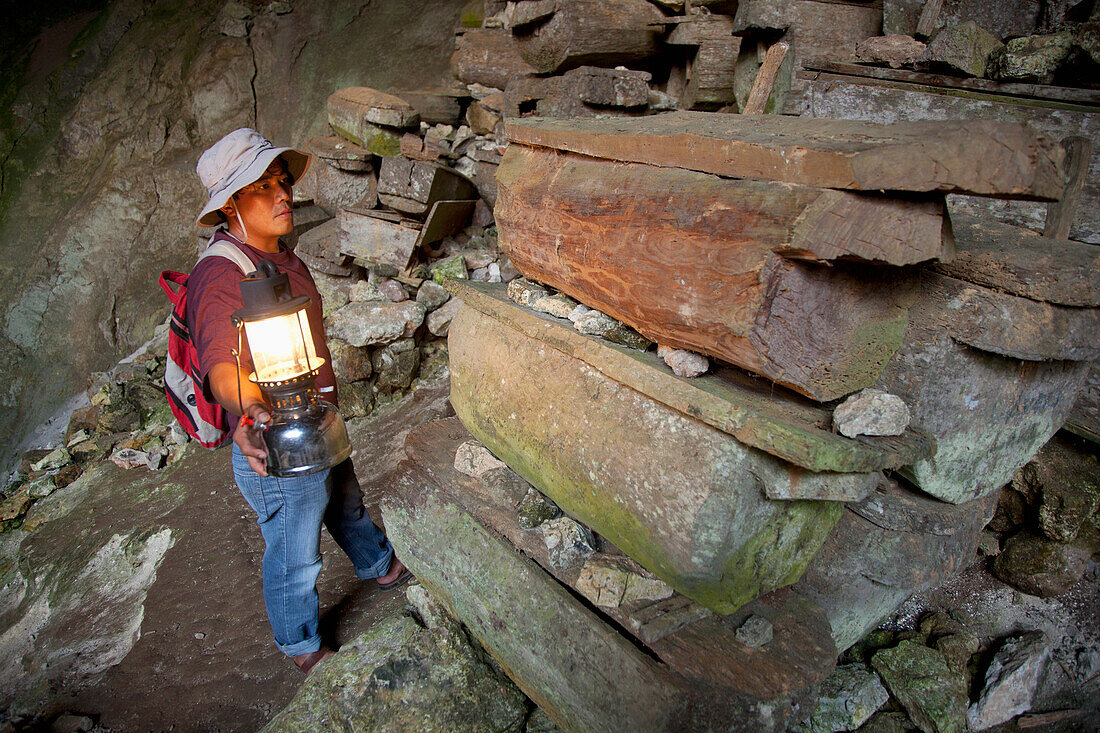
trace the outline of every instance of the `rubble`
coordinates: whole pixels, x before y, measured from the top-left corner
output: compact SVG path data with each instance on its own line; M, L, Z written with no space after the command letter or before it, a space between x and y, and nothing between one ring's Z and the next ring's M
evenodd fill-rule
M473 441L469 441L460 445L455 454L454 465L455 469L469 476L479 477L489 471L504 468L505 464L495 457L485 446Z
M966 728L967 693L961 677L951 672L941 654L914 641L903 641L894 648L879 650L872 658L872 665L882 678L891 695L899 701L913 721L926 733L962 733Z
M992 53L989 60L989 74L992 78L1003 81L1027 81L1041 83L1050 83L1053 79L1054 73L1066 60L1073 44L1073 36L1068 31L1056 34L1036 35L1012 39L1001 48Z
M1089 554L1086 549L1047 539L1024 528L1006 541L1000 554L993 561L993 571L998 578L1024 592L1041 597L1052 597L1062 595L1081 579L1087 567Z
M832 733L857 729L886 704L889 696L877 674L862 664L840 665L822 684L817 705L812 714L806 727L814 733Z
M897 34L867 38L856 45L854 54L856 59L863 62L872 63L887 64L892 68L899 68L905 65L911 64L919 58L927 47L923 42L918 41L909 35Z
M843 435L850 437L861 435L886 436L901 435L910 424L910 414L908 408L901 398L876 389L867 388L847 398L835 408L833 416L834 427Z
M926 49L917 60L919 67L945 67L971 76L980 77L985 76L988 64L993 54L1004 48L1000 40L973 21L969 21L955 26L947 27L939 31L930 41Z
M705 356L683 349L678 349L662 346L658 346L658 354L678 377L691 378L706 373L710 366Z

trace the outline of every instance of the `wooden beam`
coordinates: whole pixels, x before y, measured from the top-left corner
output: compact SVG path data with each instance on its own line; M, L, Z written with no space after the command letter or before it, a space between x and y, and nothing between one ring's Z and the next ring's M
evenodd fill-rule
M950 216L956 245L956 256L953 261L934 263L933 268L944 275L1034 300L1067 306L1100 308L1100 246L1042 236L1030 230L999 222L989 217L978 217L957 213Z
M852 190L876 191L949 192L1044 200L1060 199L1064 188L1064 153L1060 145L1025 125L984 120L884 123L778 116L715 115L703 112L682 111L631 119L556 120L533 118L508 120L505 131L511 142L578 153L592 157L701 171L731 177L805 184Z
M763 114L768 100L771 95L777 75L790 47L786 41L779 41L771 46L766 53L762 64L753 83L748 99L742 113L748 115L756 115Z
M1084 184L1091 160L1092 144L1090 140L1082 136L1071 136L1062 141L1066 154L1066 185L1062 197L1049 205L1044 235L1058 239L1068 238L1073 219L1080 201Z
M951 241L943 236L943 200L913 201L866 196L822 188L727 180L697 172L610 162L512 144L498 172L499 191L495 210L501 247L524 275L558 288L632 326L653 341L712 355L756 372L818 400L830 400L869 385L899 345L906 317L890 274L868 278L839 265L844 259L904 265L952 255ZM827 268L792 261L835 263Z

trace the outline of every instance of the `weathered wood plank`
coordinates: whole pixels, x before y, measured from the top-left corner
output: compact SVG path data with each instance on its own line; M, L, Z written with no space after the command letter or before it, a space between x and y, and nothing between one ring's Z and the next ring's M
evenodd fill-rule
M772 385L727 367L689 380L674 376L655 354L622 347L578 332L565 321L510 303L504 285L454 280L447 283L447 288L471 307L585 363L614 380L695 419L736 437L741 442L814 472L869 472L899 467L931 452L931 443L909 430L901 440L863 437L855 441L831 431L831 413L791 393L777 392ZM857 496L814 496L812 482L792 488L801 493L786 498L825 498L855 500Z
M406 213L421 216L426 215L434 203L441 200L472 200L477 198L477 189L473 182L451 168L435 163L412 160L400 155L384 158L379 172L378 193L380 201L387 206Z
M441 200L432 204L417 242L417 246L434 243L461 230L469 219L477 200Z
M592 157L687 169L733 177L807 184L848 190L931 191L956 192L1053 200L1061 196L1064 184L1062 146L1023 125L982 120L902 123L883 125L866 122L779 116L714 115L700 112L682 111L633 119L573 120L520 119L507 122L506 133L511 142L579 153Z
M697 46L709 42L728 40L732 38L733 24L732 18L720 15L696 15L687 17L676 25L665 41L671 45L692 45Z
M681 715L676 682L665 668L603 622L532 561L517 553L509 544L490 533L445 492L414 474L397 478L397 490L386 495L381 507L387 533L400 556L421 582L461 620L518 686L566 730L643 730L650 726L669 728ZM568 638L562 636L562 629L569 629Z
M932 267L942 274L1035 300L1070 306L1100 307L1100 247L1083 243L1046 237L1030 230L1002 223L987 217L981 218L955 212L951 217L956 246L956 257L952 262L937 262Z
M1036 99L872 80L849 76L821 74L818 81L811 82L812 116L853 119L885 123L909 122L917 119L934 120L984 119L1026 124L1048 139L1061 140L1074 134L1097 140L1100 135L1100 107ZM1006 201L974 196L954 196L948 199L952 209L990 216L996 219L1041 231L1047 214L1047 205L1033 201ZM1100 245L1100 148L1093 152L1089 174L1086 178L1081 203L1070 234L1073 239Z
M365 213L345 209L340 211L337 218L340 230L337 245L339 252L352 257L361 263L391 264L401 270L408 266L410 258L417 245L420 233L419 228L414 228Z
M846 267L811 267L775 255L828 263L847 258L904 265L950 255L951 244L942 237L943 222L939 201L912 202L816 188L723 179L695 172L632 164L618 164L512 144L497 175L500 188L495 210L501 247L522 273L559 289L622 320L652 340L716 356L820 400L834 399L871 383L892 354L904 332L905 311L890 275L863 279Z
M665 17L649 0L570 0L556 3L552 14L547 15L542 9L529 23L514 22L512 28L522 58L540 73L554 72L585 65L612 67L642 60L655 55L660 49L661 28L650 25ZM523 3L518 3L517 13L522 10Z
M771 46L765 54L764 60L758 71L742 113L748 115L756 115L763 114L767 103L772 94L777 75L789 49L789 44L784 41L779 41Z
M985 79L967 78L922 72L824 60L816 60L803 67L810 71L823 71L839 74L924 85L969 91L991 92L999 95L1025 97L1100 105L1100 92L1090 89L1010 82L1001 83Z
M1006 294L943 276L939 285L947 294L951 302L946 317L948 331L956 340L983 351L1030 361L1047 361L1062 360L1085 361L1100 358L1100 309L1063 307Z
M1090 369L1084 385L1079 394L1077 400L1067 418L1065 428L1071 432L1095 443L1100 443L1100 362L1093 362Z
M1045 236L1061 239L1067 238L1080 200L1092 153L1092 144L1090 140L1081 136L1074 136L1062 141L1066 152L1066 183L1063 195L1059 200L1049 205L1044 232Z
M772 501L765 498L763 487L770 483L784 485L805 481L862 481L859 474L809 474L622 385L594 369L471 308L463 306L450 326L451 403L465 426L497 456L571 515L598 532L675 590L717 613L729 614L758 596L796 580L838 518L842 503L826 501Z

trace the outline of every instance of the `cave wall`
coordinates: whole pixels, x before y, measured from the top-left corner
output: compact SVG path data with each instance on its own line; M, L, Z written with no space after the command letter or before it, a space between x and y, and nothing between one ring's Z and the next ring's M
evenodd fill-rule
M54 19L35 37L2 49L6 69L0 90L0 465L10 467L26 435L85 386L89 373L106 368L146 341L168 313L168 302L155 281L161 269L189 270L196 252L194 218L206 199L193 169L202 150L232 128L254 126L279 144L300 144L325 127L325 98L339 86L364 85L392 91L443 84L449 80L448 61L463 0L297 0L290 2L115 0L98 5L73 3L71 14Z

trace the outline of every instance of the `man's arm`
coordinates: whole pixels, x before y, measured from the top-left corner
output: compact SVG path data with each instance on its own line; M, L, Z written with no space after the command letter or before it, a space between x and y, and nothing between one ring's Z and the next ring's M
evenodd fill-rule
M232 413L251 418L256 425L269 422L271 418L259 387L249 379L245 370L239 369L235 363L221 362L212 366L207 376L207 380L214 397L224 407ZM250 427L242 421L235 431L233 439L253 470L261 476L267 476L266 465L266 452L260 429L256 427Z

